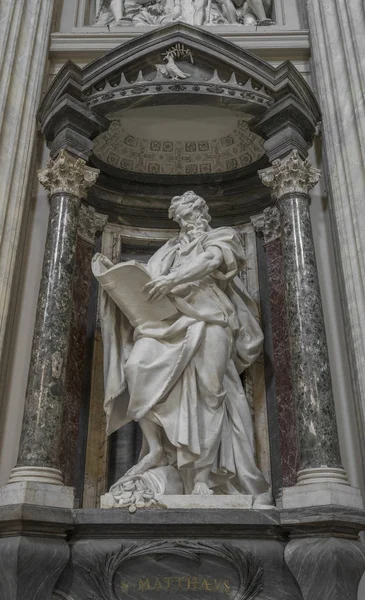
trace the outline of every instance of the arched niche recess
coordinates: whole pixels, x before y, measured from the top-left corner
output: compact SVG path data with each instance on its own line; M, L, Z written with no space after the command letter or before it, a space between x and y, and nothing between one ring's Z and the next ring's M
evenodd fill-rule
M82 158L101 171L97 183L90 189L85 203L108 218L110 248L115 242L125 244L125 259L146 257L171 234L171 222L167 217L167 209L172 196L192 188L208 201L214 225L246 226L252 216L260 213L273 202L267 189L261 183L256 171L296 150L302 158L306 157L320 114L314 95L304 79L289 61L277 68L208 31L181 24L174 24L153 31L120 46L81 69L70 61L63 66L44 97L39 113L39 120L53 159L63 150ZM268 409L264 420L268 418L274 493L278 495L283 485L293 485L296 481L298 448L292 447L280 428L280 419L285 422L289 409L294 446L296 435L295 414L292 393L286 388L286 410L280 416L273 379L273 354L270 315L262 312L262 320L270 365L259 366L261 379L266 378ZM63 433L65 459L61 465L67 485L75 485L80 503L82 496L85 447L74 452L75 456L70 459L71 437ZM106 459L104 454L104 488L95 483L95 499L85 506L96 506L100 495L107 487ZM277 353L289 363L287 339L278 330L276 337L286 348L278 348ZM249 243L254 256L252 271L258 276L255 233L251 225L252 234ZM261 293L266 294L262 306L268 306L267 274L260 274L266 281L256 283ZM120 444L130 449L136 432L129 432L130 439ZM72 480L72 472L79 472L79 482ZM283 290L280 306L286 304ZM102 398L101 389L93 395ZM83 438L89 426L85 421ZM91 380L90 372L83 380ZM76 454L81 458L77 466ZM118 260L118 251L112 258Z

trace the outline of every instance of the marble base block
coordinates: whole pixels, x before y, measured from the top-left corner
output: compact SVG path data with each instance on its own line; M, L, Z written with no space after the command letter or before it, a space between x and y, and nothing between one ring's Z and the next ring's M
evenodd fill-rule
M234 495L215 495L209 496L187 495L156 495L156 501L167 508L180 509L248 509L252 508L252 495ZM120 508L120 505L116 504L112 493L107 493L100 497L100 508Z
M74 508L74 488L65 486L46 483L42 483L33 481L21 481L23 482L10 483L0 488L0 506L19 504L28 504L52 507L67 508Z
M364 503L359 489L345 484L336 483L326 482L306 485L300 484L293 487L283 489L282 495L277 501L277 505L279 509L286 509L303 508L317 506L324 506L328 505L362 509L364 508Z

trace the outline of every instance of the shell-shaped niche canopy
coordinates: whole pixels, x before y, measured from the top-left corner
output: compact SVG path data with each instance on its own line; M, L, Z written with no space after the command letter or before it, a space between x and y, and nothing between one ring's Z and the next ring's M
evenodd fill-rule
M208 106L175 106L171 105L135 108L118 111L107 115L111 123L109 129L94 140L94 154L102 162L116 169L142 174L161 175L205 175L219 173L225 173L246 167L261 158L265 152L262 138L249 130L251 115L239 113L223 108Z

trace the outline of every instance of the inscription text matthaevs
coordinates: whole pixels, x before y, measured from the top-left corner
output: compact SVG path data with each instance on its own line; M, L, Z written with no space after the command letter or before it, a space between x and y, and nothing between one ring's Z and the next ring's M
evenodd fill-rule
M123 594L127 594L132 590L144 593L151 591L172 592L180 590L187 592L194 592L203 591L229 594L231 590L231 584L229 579L215 578L200 576L185 576L175 577L153 577L124 580L120 581L120 590Z

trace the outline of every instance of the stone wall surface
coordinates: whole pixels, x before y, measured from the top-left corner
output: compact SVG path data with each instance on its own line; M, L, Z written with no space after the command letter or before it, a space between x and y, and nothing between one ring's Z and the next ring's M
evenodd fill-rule
M33 176L29 177L34 168L36 125L36 118L46 63L50 30L54 4L54 0L3 0L0 7L0 163L2 182L0 193L0 390L1 403L4 398L4 385L9 366L9 347L15 307L14 296L18 284L19 272L19 260L24 240L22 225L28 211L30 190L34 180Z
M300 510L280 511L276 510L212 509L185 510L179 509L143 509L132 515L125 509L68 510L33 506L8 506L0 508L1 540L0 597L10 600L153 600L198 598L220 600L357 600L357 587L365 565L365 551L357 539L358 531L365 526L363 511L330 507Z

